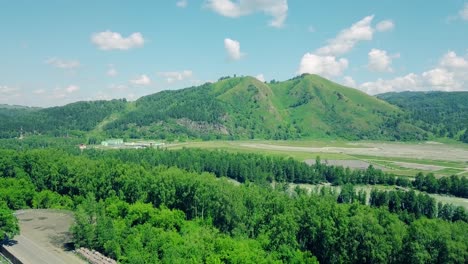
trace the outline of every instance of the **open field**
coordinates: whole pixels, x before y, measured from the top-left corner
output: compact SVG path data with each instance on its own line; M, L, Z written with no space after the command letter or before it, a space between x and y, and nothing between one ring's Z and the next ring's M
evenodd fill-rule
M225 141L187 142L167 145L168 149L191 148L218 149L239 152L249 152L290 157L303 161L312 160L319 156L330 164L354 168L360 168L367 167L366 164L371 164L376 167L395 174L405 176L413 176L420 171L424 173L433 172L437 177L455 175L468 176L468 146L464 144L430 142L422 143L371 142L320 141L254 141Z
M73 222L72 212L56 210L36 210L30 209L17 211L16 215L19 221L21 233L13 239L11 245L4 247L11 253L24 263L39 264L61 263L72 264L81 264L86 263L66 247L71 241L69 230L70 226Z

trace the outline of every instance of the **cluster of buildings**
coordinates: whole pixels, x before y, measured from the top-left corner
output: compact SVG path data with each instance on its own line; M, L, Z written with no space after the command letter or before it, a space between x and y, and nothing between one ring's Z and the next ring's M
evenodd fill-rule
M109 139L101 142L101 146L113 148L128 148L132 149L151 148L161 148L165 146L165 143L152 141L148 141L130 142L124 142L123 139Z

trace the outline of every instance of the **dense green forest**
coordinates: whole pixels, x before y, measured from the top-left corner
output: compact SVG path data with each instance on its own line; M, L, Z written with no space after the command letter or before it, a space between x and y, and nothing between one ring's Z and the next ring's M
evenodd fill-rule
M109 137L159 139L171 140L192 138L213 139L264 139L339 138L351 140L366 139L399 140L422 140L428 138L428 133L404 119L404 111L377 98L368 95L358 90L337 84L316 75L305 74L283 82L263 83L252 77L224 77L216 82L174 91L164 91L143 97L133 102L121 100L86 102L79 102L59 107L39 109L35 108L0 107L0 138L10 138L40 134L59 137L77 137L86 139L92 144Z
M8 211L23 208L68 208L76 211L76 224L73 229L76 245L95 249L124 263L188 263L235 263L248 262L271 263L411 263L465 263L468 259L468 216L463 209L435 203L433 199L423 193L397 191L386 192L374 191L369 198L362 192L355 192L352 184L345 184L340 192L326 186L311 193L299 188L291 191L287 181L325 182L331 180L325 175L330 172L351 176L342 168L317 164L310 166L292 160L249 154L231 154L217 151L195 150L166 151L162 150L148 150L86 151L82 153L48 148L35 150L0 150L0 191L2 230L10 234L16 233L14 216ZM381 172L372 168L362 173L362 177L370 179ZM431 176L423 175L417 182L423 185ZM226 176L244 183L238 184L219 176ZM276 181L274 189L269 181Z
M110 116L114 113L123 111L127 104L125 99L121 100L78 102L59 107L43 108L34 108L4 107L0 106L0 138L10 138L19 137L22 135L46 135L58 137L66 137L70 136L79 137L83 137L88 132L96 128L105 118Z
M412 123L425 130L439 137L444 137L453 138L468 143L468 92L408 92L380 94L378 97L392 104L400 107L408 113L407 121Z

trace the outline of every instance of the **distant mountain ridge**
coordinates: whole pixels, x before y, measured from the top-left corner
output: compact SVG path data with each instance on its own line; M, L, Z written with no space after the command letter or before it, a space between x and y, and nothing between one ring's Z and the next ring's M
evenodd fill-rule
M278 139L323 138L403 140L420 140L428 137L428 133L407 121L405 111L376 97L370 96L358 90L340 85L316 75L305 74L286 81L265 83L251 77L225 77L216 82L179 90L165 91L143 97L134 102L123 100L79 102L64 106L25 111L19 110L13 113L10 109L0 109L0 137L16 137L20 128L27 134L47 134L56 136L73 135L90 138L91 143L109 137L167 139L186 138L221 139Z
M407 114L407 122L410 122L438 137L446 137L460 140L468 144L468 92L444 92L440 91L420 92L408 92L378 94L377 97L397 106L404 110Z

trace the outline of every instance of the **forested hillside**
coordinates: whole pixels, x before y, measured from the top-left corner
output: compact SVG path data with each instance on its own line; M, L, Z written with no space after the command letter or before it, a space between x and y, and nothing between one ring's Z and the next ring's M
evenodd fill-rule
M412 123L425 130L439 137L444 137L453 138L468 143L468 92L403 92L399 93L389 93L377 95L378 97L390 103L399 106L408 113L407 121Z
M264 83L252 77L223 77L217 82L174 91L165 91L143 97L132 103L121 100L86 102L79 102L60 107L55 107L42 109L0 108L0 137L6 138L19 137L21 133L25 135L44 134L55 136L71 136L87 138L91 144L108 137L160 139L192 138L215 139L275 139L323 138L405 140L419 140L427 138L427 133L419 128L410 124L402 118L404 114L399 108L357 90L339 85L315 75L304 74L287 81Z
M68 208L76 211L76 223L73 229L76 246L84 246L97 250L123 263L236 263L245 262L268 263L371 263L465 263L468 259L468 216L465 210L435 203L434 199L425 194L412 191L372 192L368 204L365 192L356 192L350 184L344 186L339 194L326 186L309 194L302 189L289 190L287 180L303 181L310 177L315 182L329 180L328 175L339 174L339 169L318 164L310 166L291 160L248 154L233 154L196 150L166 151L154 150L87 151L82 154L51 149L20 151L0 150L0 230L11 235L17 233L17 225L10 211L23 208ZM212 171L217 175L228 175L245 183L240 185L214 176L206 171ZM371 169L359 177L383 177L376 170ZM277 180L275 189L266 182ZM217 162L221 157L227 157L227 162ZM342 172L342 177L352 177L347 173Z
M106 118L114 113L123 111L127 104L126 100L113 100L109 101L100 101L78 102L59 107L43 108L38 108L0 107L0 138L6 138L19 137L21 134L26 135L47 135L59 137L68 136L82 137L88 132L96 128L96 126Z

